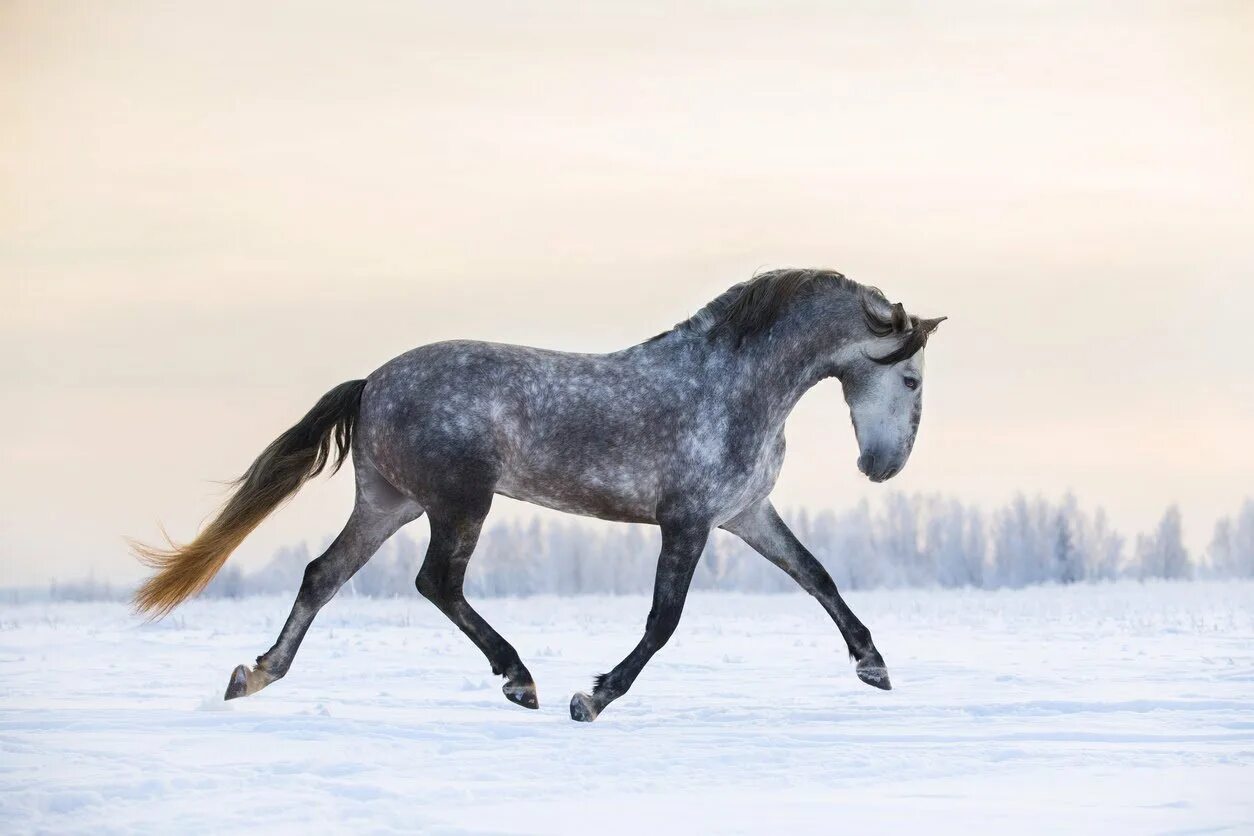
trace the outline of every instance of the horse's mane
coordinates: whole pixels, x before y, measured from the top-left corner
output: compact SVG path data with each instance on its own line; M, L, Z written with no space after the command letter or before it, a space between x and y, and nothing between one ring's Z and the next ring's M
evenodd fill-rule
M877 288L862 285L833 270L785 268L761 273L728 289L672 330L702 333L712 340L727 335L737 347L774 324L789 301L804 293L812 292L823 286L840 288L855 294L860 304L866 326L875 336L888 336L896 332L903 335L902 343L888 355L870 358L881 364L891 365L911 357L923 348L933 328L921 327L919 317L907 315L901 303L891 304Z

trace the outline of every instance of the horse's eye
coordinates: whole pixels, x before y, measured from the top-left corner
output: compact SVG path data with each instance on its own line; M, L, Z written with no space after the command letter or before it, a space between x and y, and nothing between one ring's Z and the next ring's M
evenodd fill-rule
M908 389L913 390L917 389L919 385L919 381L917 378L909 377L904 377L903 381L905 385Z

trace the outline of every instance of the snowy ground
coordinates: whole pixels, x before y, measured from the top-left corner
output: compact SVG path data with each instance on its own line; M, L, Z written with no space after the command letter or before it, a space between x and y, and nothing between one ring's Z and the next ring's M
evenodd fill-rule
M900 590L849 595L890 665L895 691L875 691L856 680L837 634L817 604L802 596L695 595L676 636L623 698L589 726L567 719L568 696L619 659L636 641L649 603L642 598L486 600L480 609L519 649L537 679L542 708L534 713L507 703L478 652L422 600L337 600L319 618L287 679L254 697L225 704L219 700L231 668L268 647L291 602L277 599L190 603L161 625L140 625L119 604L27 604L0 612L0 831L385 831L518 833L879 832L1254 832L1254 583L1045 587L1005 592Z

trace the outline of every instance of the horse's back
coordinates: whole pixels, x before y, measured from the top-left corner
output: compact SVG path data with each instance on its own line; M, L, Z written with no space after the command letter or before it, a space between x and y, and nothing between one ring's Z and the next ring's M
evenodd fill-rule
M637 519L647 518L656 463L641 460L642 451L655 447L644 442L657 436L659 414L669 407L650 387L643 371L611 355L575 354L483 342L455 341L426 345L399 356L370 375L363 397L358 429L359 451L398 488L420 495L434 474L471 470L503 494L577 513Z

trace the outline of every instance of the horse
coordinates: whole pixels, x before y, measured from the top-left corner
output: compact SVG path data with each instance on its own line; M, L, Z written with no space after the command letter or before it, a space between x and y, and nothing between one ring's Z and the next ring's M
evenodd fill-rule
M832 376L841 382L859 449L857 468L874 483L900 473L912 451L921 419L924 346L943 318L919 319L879 292L831 270L781 268L736 284L671 329L634 346L607 354L583 354L465 340L432 343L401 354L363 379L346 382L327 392L300 421L268 445L239 479L221 510L190 543L159 548L132 543L139 559L157 571L136 590L135 609L157 619L203 589L237 546L267 515L328 466L334 474L352 452L356 502L343 529L323 554L308 564L297 597L275 643L250 666L235 667L224 695L229 700L253 694L285 676L316 614L393 533L425 513L430 523L430 543L415 580L417 590L465 633L486 657L509 702L538 709L535 681L515 650L465 599L462 581L495 494L574 514L659 526L662 534L651 609L640 642L619 664L569 701L571 719L588 723L626 692L651 657L668 642L678 624L695 569L711 532L718 527L741 538L818 601L837 625L860 680L879 689L891 689L887 666L866 628L847 605L827 571L785 525L769 498L785 457L784 421L805 391Z

